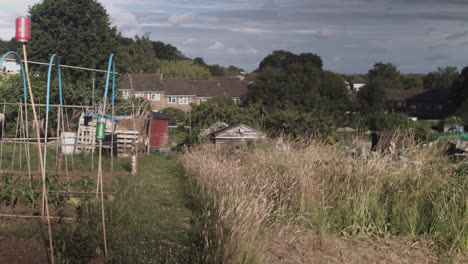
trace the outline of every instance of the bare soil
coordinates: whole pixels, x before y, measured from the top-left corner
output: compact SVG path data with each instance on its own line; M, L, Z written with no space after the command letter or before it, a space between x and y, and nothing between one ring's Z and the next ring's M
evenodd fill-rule
M35 239L15 238L0 237L0 263L20 264L27 263L35 263L40 264L45 263L49 263L47 248L43 241L39 241Z
M433 242L421 240L414 240L410 238L397 238L375 239L367 237L356 237L348 239L340 239L306 231L301 231L297 228L288 228L275 233L270 237L266 239L267 243L264 248L263 253L266 259L265 263L279 264L300 263L352 263L406 263L410 264L421 263L468 263L468 253L440 253Z

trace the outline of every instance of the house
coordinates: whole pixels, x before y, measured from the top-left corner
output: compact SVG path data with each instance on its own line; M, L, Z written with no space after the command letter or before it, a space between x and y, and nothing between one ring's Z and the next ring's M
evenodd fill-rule
M19 74L21 71L21 67L17 60L16 56L13 54L9 54L5 59L0 67L0 74L4 75L5 74ZM0 56L0 58L3 58L4 54Z
M360 89L366 85L365 83L361 82L351 82L351 86L353 91L356 93L358 93Z
M252 128L241 123L237 123L229 127L216 131L211 134L211 140L214 144L216 148L221 149L231 145L242 145L249 141L253 140L266 139L267 135L264 133L256 130Z
M449 104L449 97L447 89L410 89L406 90L392 89L385 89L386 97L389 111L394 112L403 112L415 117L422 119L438 119L442 118L446 115Z
M120 90L124 99L132 97L139 97L149 101L153 111L159 111L165 108L171 107L185 111L190 111L191 107L190 104L199 104L211 98L222 96L230 96L235 103L241 103L243 98L247 93L247 89L249 81L236 78L225 78L210 80L196 80L172 78L164 78L158 74L126 74L122 77Z

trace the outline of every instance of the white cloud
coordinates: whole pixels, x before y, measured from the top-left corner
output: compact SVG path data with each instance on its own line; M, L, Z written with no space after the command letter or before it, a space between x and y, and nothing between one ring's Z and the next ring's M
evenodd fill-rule
M108 1L104 1L105 8L106 8L110 18L112 24L116 26L123 36L128 37L133 37L136 35L143 35L142 26L138 23L137 18L134 14L128 11L118 7Z
M258 53L258 51L257 50L253 48L245 49L228 48L227 50L228 54L233 55L249 55L247 54L254 55Z
M247 27L243 28L234 28L230 30L234 32L239 32L251 34L257 34L270 33L274 33L271 31L259 28Z
M208 47L208 49L213 50L220 49L224 48L224 44L222 42L218 41L215 42L215 43Z
M185 13L181 14L175 14L171 15L168 19L168 22L173 25L179 25L184 24L192 20L196 17L196 14L194 13Z
M197 39L191 38L186 39L183 43L183 45L187 45L192 44L197 41L195 40Z

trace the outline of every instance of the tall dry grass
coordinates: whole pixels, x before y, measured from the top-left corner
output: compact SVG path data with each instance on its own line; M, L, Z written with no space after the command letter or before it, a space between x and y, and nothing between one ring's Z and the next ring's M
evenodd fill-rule
M288 152L278 151L273 143L253 145L222 152L208 145L199 146L186 151L182 160L188 176L197 188L205 218L203 231L205 256L208 262L236 263L257 262L262 257L259 253L264 235L284 225L293 224L320 230L331 234L346 235L361 234L380 237L403 234L430 236L443 248L449 250L466 250L468 245L467 178L468 165L464 163L453 163L444 154L441 148L412 145L402 154L410 160L407 165L396 155L362 153L358 155L350 155L339 145L332 145L316 140L308 140L307 142L295 143Z

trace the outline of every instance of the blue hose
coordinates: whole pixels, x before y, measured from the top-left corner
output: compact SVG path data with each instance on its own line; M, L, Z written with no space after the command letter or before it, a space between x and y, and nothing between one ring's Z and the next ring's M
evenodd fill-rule
M47 85L47 92L46 107L46 111L49 112L50 91L51 74L54 58L57 58L58 78L59 82L59 90L60 102L60 106L63 107L62 91L61 80L61 72L59 59L57 55L55 54L53 54L50 60L48 72Z
M17 53L12 51L8 51L10 52L5 53L1 60L0 61L0 67L3 63L3 62L8 55L11 54L15 54L18 59L19 60L22 72L23 81L24 91L24 102L27 102L27 88L26 83L25 72L22 60L21 59Z
M106 100L107 96L109 83L110 72L111 68L112 65L112 74L113 72L112 79L112 106L114 106L115 90L115 60L113 52L110 56L108 66L106 82L104 97Z

